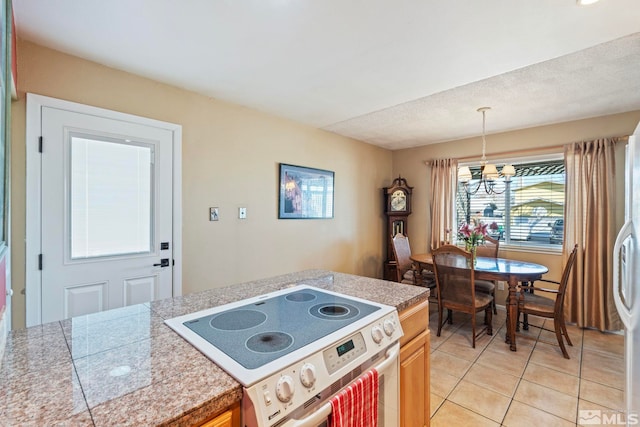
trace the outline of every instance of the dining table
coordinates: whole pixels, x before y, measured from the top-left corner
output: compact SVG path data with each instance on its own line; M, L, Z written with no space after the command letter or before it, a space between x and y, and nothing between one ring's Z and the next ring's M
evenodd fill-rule
M506 281L508 285L507 311L508 315L506 341L512 351L516 351L516 344L517 308L518 303L517 296L518 282L532 282L541 278L549 270L545 265L510 259L477 256L473 264L475 280ZM433 259L431 253L411 254L411 260L419 265L420 270L425 269L433 272ZM453 256L444 261L450 267L465 269L472 268L467 258Z

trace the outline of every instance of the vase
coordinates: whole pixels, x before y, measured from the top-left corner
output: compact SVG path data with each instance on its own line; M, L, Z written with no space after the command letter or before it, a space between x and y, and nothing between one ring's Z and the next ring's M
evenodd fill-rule
M465 245L465 250L472 253L472 261L474 266L476 265L477 261L476 252L477 246L472 244L468 242L466 242Z

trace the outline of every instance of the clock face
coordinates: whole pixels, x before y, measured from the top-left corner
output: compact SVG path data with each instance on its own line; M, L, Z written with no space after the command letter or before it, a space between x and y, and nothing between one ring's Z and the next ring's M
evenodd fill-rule
M402 190L396 190L391 196L391 211L405 211L407 206L407 202L406 195Z

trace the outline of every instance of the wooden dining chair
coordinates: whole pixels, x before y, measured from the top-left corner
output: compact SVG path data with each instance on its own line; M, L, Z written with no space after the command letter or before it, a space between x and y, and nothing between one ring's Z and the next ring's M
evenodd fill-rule
M475 348L476 338L485 331L488 335L492 335L492 296L481 292L476 293L474 277L473 258L471 253L452 245L444 245L434 250L432 254L437 291L436 293L438 305L438 327L437 336L440 336L443 323L451 319L452 310L470 314L472 323L472 347ZM485 311L485 323L482 329L476 334L476 313ZM447 309L447 317L443 318L444 309ZM459 264L451 265L454 260Z
M483 244L476 246L476 255L478 256L496 258L498 257L499 245L499 241L489 236L485 236ZM495 281L481 280L475 280L476 291L488 294L493 297L493 301L492 305L494 314L497 314L497 310L495 298L495 290L497 285Z
M538 279L539 282L553 283L558 285L558 290L529 285L520 285L521 290L518 294L518 304L517 319L520 320L520 314L527 315L534 315L546 318L554 318L554 331L559 345L564 357L569 360L570 358L564 344L563 337L571 347L572 343L568 335L565 323L563 306L567 286L572 268L575 263L578 245L576 244L568 258L564 268L560 282L556 281L542 279ZM525 292L530 290L540 291L555 294L555 299L551 299L535 293ZM525 330L529 329L528 317L524 315L523 328ZM552 331L541 326L530 325L543 329Z
M393 245L393 249L396 262L396 281L400 283L422 286L431 288L435 288L435 279L434 274L426 270L419 271L419 267L411 260L411 251L408 238L401 233L397 233L392 239Z

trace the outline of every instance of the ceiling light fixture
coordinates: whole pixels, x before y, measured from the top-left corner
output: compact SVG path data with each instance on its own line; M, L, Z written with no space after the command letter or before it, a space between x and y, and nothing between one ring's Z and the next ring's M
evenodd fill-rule
M482 157L480 163L481 173L481 177L474 189L472 183L472 175L469 166L463 166L458 169L458 179L463 185L463 187L468 194L476 194L480 187L483 186L487 194L502 194L510 184L511 177L515 176L515 169L513 165L508 164L503 167L499 175L495 164L487 163L485 152L486 148L485 129L485 117L486 111L490 110L490 107L480 107L477 111L482 113L483 118L482 139ZM496 187L496 183L501 174L504 178L504 187L500 192Z
M590 5L595 3L599 1L600 0L577 0L577 5L582 6Z

